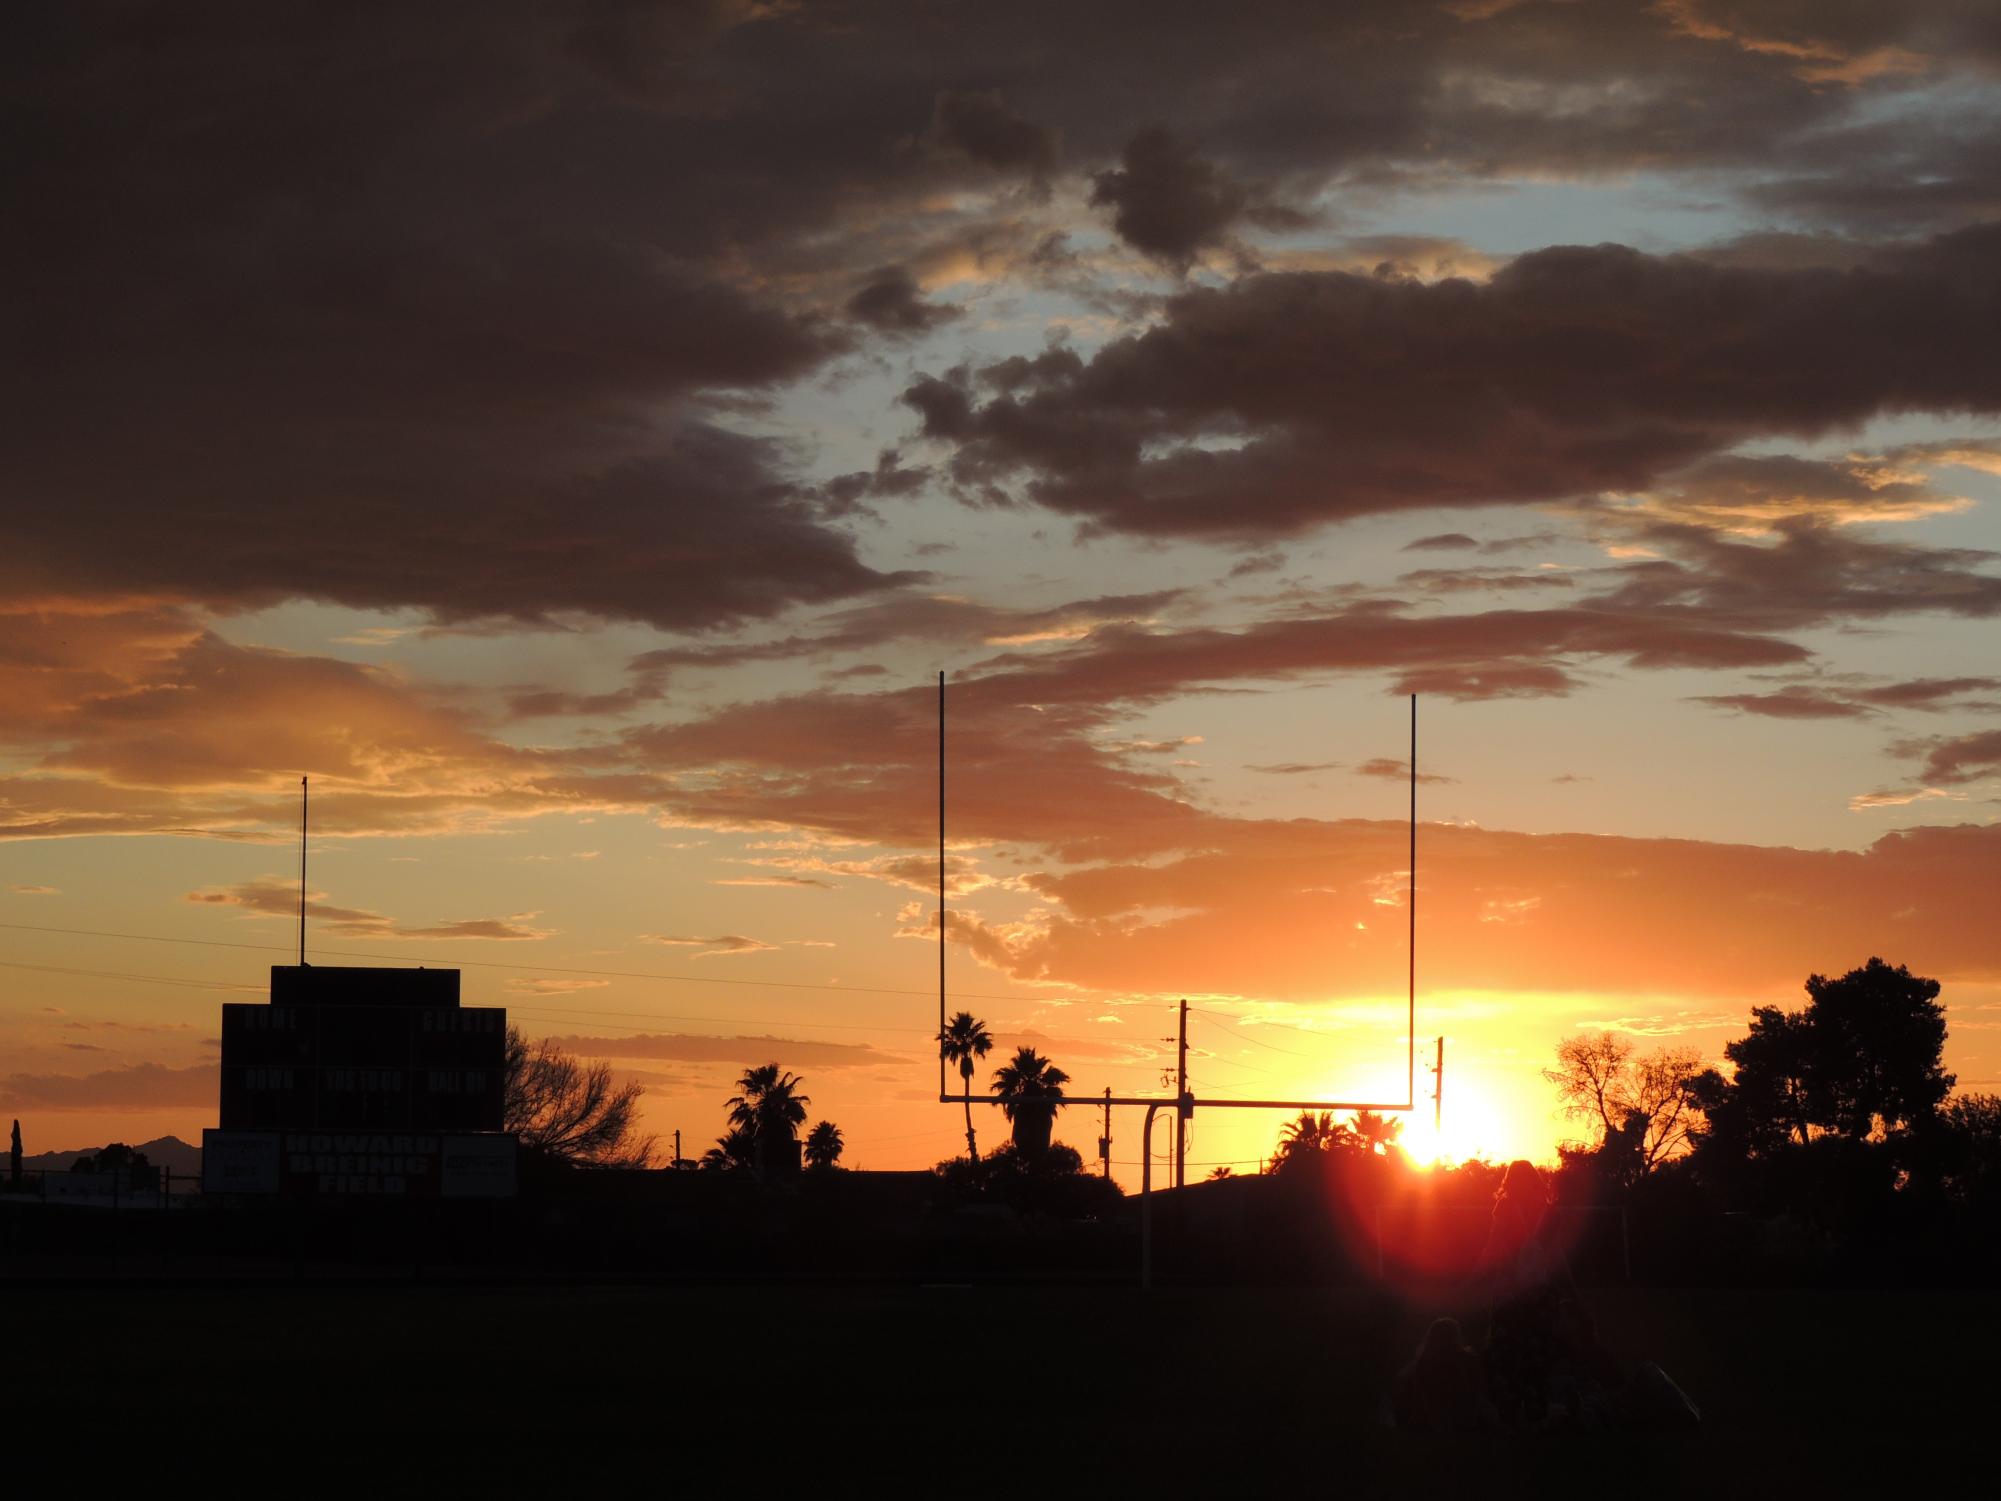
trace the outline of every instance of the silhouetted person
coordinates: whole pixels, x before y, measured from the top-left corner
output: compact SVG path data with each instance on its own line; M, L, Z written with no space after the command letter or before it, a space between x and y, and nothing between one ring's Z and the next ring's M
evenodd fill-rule
M1488 1394L1480 1357L1465 1341L1458 1321L1450 1317L1433 1321L1415 1357L1396 1376L1391 1392L1391 1409L1397 1427L1421 1432L1464 1432L1496 1426L1498 1419Z
M1550 1393L1572 1422L1588 1426L1610 1425L1624 1418L1629 1394L1630 1375L1626 1368L1599 1339L1593 1317L1575 1298L1564 1298L1559 1305L1556 1330L1556 1352Z
M1480 1262L1492 1299L1484 1362L1489 1390L1504 1423L1531 1426L1548 1415L1552 1376L1560 1352L1559 1315L1565 1295L1574 1293L1567 1261L1549 1234L1549 1188L1541 1172L1525 1159L1510 1163L1496 1196L1488 1240Z

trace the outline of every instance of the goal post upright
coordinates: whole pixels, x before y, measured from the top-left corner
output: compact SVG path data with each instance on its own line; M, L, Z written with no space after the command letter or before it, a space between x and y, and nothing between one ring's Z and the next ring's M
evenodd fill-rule
M1141 1225L1141 1289L1152 1287L1151 1146L1153 1123L1162 1107L1175 1107L1178 1121L1185 1121L1198 1108L1409 1114L1415 1107L1415 888L1417 769L1416 751L1417 695L1410 695L1409 866L1407 873L1407 1098L1402 1102L1210 1098L1198 1100L1184 1085L1176 1097L1112 1095L1108 1087L1102 1095L1073 1097L1058 1093L1042 1101L1052 1107L1086 1102L1109 1111L1113 1107L1143 1108L1140 1209ZM937 684L938 1029L940 1104L1003 1106L1009 1103L995 1094L948 1093L944 1045L947 1015L946 735L946 672L939 670Z

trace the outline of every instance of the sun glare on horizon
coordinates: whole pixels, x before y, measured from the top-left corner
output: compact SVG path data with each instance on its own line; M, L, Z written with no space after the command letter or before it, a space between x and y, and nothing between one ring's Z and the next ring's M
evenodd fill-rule
M1512 1154L1508 1146L1512 1138L1502 1111L1477 1080L1450 1080L1442 1111L1435 1123L1429 1101L1407 1116L1398 1143L1416 1166L1453 1166L1477 1156L1495 1160Z

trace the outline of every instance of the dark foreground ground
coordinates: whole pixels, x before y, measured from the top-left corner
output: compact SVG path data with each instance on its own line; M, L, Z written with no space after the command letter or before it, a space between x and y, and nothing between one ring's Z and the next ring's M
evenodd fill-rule
M5 1283L5 1425L13 1454L56 1457L80 1479L138 1473L204 1495L332 1491L353 1495L1315 1495L1895 1495L1958 1473L1981 1495L2001 1468L1995 1363L2001 1294L1594 1291L1587 1295L1616 1350L1657 1359L1705 1409L1701 1432L1665 1440L1541 1435L1437 1443L1382 1430L1373 1417L1386 1382L1433 1312L1358 1291L1048 1287L588 1287L268 1286L241 1288Z

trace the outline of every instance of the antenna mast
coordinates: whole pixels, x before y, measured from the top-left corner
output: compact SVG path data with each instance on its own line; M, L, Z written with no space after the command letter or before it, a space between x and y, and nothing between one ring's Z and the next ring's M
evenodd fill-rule
M1410 698L1409 872L1407 896L1408 938L1407 982L1408 986L1407 1047L1407 1099L1413 1108L1415 1104L1414 1071L1415 999L1415 876L1417 837L1417 695L1413 693Z
M306 872L309 799L309 786L307 776L301 776L301 832L299 900L299 965L303 968L306 964L307 878Z

